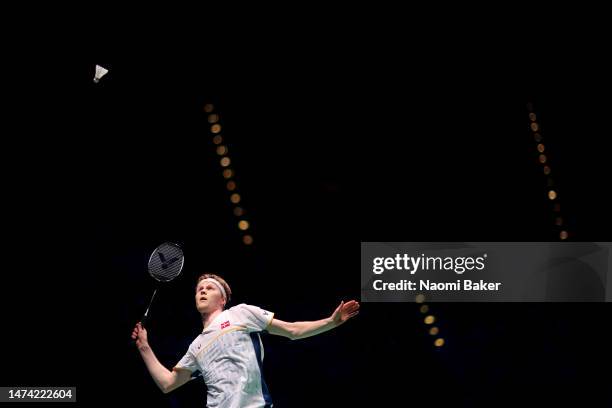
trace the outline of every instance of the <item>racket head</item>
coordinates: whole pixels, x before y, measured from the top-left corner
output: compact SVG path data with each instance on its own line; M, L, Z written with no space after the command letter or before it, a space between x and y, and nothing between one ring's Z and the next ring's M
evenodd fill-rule
M168 282L179 276L183 268L184 262L184 255L181 247L177 244L170 242L164 242L153 251L149 259L148 266L149 274L155 279L160 282Z

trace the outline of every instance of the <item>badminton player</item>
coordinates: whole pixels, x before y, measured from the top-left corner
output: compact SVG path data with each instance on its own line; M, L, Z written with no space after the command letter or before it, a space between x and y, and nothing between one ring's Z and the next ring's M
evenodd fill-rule
M185 354L170 371L158 361L148 342L146 330L139 322L134 329L132 336L150 374L157 385L165 394L188 382L196 371L201 373L208 390L207 399L207 407L228 408L251 408L272 407L272 402L262 375L263 349L259 333L263 331L295 340L320 334L337 327L359 313L359 303L353 300L339 305L329 317L317 321L287 322L275 318L272 312L247 304L240 304L227 309L225 307L230 300L232 292L225 280L215 274L203 274L197 281L195 296L196 307L201 316L203 331L191 344Z

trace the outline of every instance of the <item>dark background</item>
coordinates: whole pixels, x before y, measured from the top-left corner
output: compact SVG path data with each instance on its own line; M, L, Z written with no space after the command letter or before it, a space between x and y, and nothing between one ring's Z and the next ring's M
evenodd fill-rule
M269 38L245 38L228 48L211 41L177 47L144 36L90 49L72 49L64 54L45 42L25 60L14 58L4 79L11 88L12 101L4 153L6 255L2 302L4 328L1 385L77 385L80 406L117 403L153 406L204 406L205 390L199 379L166 396L155 387L128 336L145 309L154 285L145 268L148 255L161 241L182 242L187 258L183 275L162 291L153 307L148 339L164 365L172 367L201 329L191 296L197 275L211 271L222 274L234 289L234 304L246 302L271 310L282 320L311 320L328 316L342 299L359 299L358 247L360 241L546 241L559 237L528 121L526 104L533 101L573 241L610 241L609 178L605 144L609 129L608 83L596 54L570 48L538 65L526 53L517 65L458 43L401 53L383 41L359 47L340 41L295 40L290 47ZM611 404L604 370L610 361L608 304L555 303L547 304L430 304L447 345L436 348L416 304L362 304L360 317L329 333L299 342L265 335L265 376L277 407L430 405L480 406L571 403ZM255 242L251 247L243 246L202 108L205 102L216 105ZM97 86L92 80L95 63L110 67L110 73ZM578 67L563 63L580 57Z

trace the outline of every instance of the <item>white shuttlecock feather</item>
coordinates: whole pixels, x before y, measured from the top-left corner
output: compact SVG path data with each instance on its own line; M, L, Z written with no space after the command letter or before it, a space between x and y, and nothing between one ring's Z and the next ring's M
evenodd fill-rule
M98 65L96 65L94 79L92 80L96 83L98 83L102 77L108 73L109 72L108 69Z

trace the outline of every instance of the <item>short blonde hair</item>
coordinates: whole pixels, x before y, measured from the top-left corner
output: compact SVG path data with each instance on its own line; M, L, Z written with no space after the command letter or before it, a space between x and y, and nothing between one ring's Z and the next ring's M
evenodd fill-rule
M215 274L206 273L201 275L198 279L196 283L196 290L199 283L201 281L208 278L217 280L222 286L227 296L226 299L226 303L227 305L230 301L232 292L230 287L224 279L219 276Z

